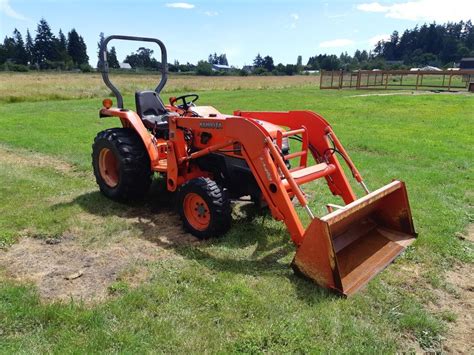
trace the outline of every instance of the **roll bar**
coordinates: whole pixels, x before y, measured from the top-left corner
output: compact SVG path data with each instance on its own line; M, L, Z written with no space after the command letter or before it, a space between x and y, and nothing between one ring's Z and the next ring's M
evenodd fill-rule
M105 84L110 89L117 99L117 108L123 108L123 98L118 88L109 80L109 65L107 59L107 44L112 40L125 40L130 41L151 42L155 43L160 47L161 53L161 71L162 75L159 84L154 90L159 94L167 82L168 76L167 53L166 48L162 41L156 38L140 37L120 35L113 35L106 37L100 49L98 66Z

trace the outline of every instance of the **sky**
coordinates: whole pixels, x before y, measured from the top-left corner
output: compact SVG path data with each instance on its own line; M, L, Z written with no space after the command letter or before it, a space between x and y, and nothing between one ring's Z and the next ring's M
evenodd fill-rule
M296 63L297 57L302 54L304 64L312 56L319 54L339 54L346 51L352 55L356 49L372 49L378 40L387 38L395 30L402 32L406 29L425 23L467 20L474 18L474 0L452 0L448 1L418 0L377 1L363 0L312 1L308 0L242 0L202 1L120 0L0 0L0 38L11 36L15 27L25 36L27 27L34 38L38 21L45 17L56 36L60 28L66 33L74 27L83 37L87 45L91 66L96 64L98 38L101 31L106 35L119 34L160 38L168 49L168 62L196 63L199 59L206 59L210 53L226 53L230 65L239 67L251 64L257 54L272 56L275 63ZM135 43L112 41L109 46L116 46L120 61L140 46ZM155 47L155 56L159 59L159 48Z

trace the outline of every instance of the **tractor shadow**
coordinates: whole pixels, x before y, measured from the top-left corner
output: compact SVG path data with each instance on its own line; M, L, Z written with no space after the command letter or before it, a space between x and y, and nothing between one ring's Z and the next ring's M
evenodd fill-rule
M201 240L184 231L182 227L182 223L176 211L175 194L168 192L163 181L159 179L153 182L150 192L144 200L135 202L131 204L123 204L109 200L98 191L86 193L79 196L67 203L56 204L52 208L57 209L73 205L77 205L85 212L98 217L118 217L127 221L131 228L138 231L136 236L154 244L158 247L167 249L186 259L195 261L207 268L219 272L225 272L248 275L257 277L266 276L274 276L285 277L292 283L298 296L305 301L310 303L331 297L331 293L316 286L311 282L294 274L290 265L295 250L283 223L274 222L269 212L257 211L251 203L234 205L233 225L230 231L220 238L215 239Z

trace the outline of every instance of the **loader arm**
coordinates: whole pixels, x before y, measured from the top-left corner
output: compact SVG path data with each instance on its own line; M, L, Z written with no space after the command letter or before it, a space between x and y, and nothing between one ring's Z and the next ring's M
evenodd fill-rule
M261 112L237 111L233 114L243 117L250 117L272 123L276 125L289 127L292 131L303 127L308 131L310 150L316 162L323 162L323 154L333 148L329 139L328 133L335 137L331 127L327 121L319 115L310 111L269 112ZM346 204L353 202L357 198L345 175L339 162L335 154L327 154L326 158L330 164L334 165L336 168L332 174L325 176L329 188L332 193L341 197ZM359 178L360 175L353 164L351 169Z

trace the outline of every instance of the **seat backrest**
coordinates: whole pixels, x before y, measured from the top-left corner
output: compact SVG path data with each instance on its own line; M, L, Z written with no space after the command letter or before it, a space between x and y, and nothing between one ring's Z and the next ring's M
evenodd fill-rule
M161 99L158 94L154 91L137 91L135 94L135 98L137 114L142 118L145 116L157 116L162 115L168 113Z

